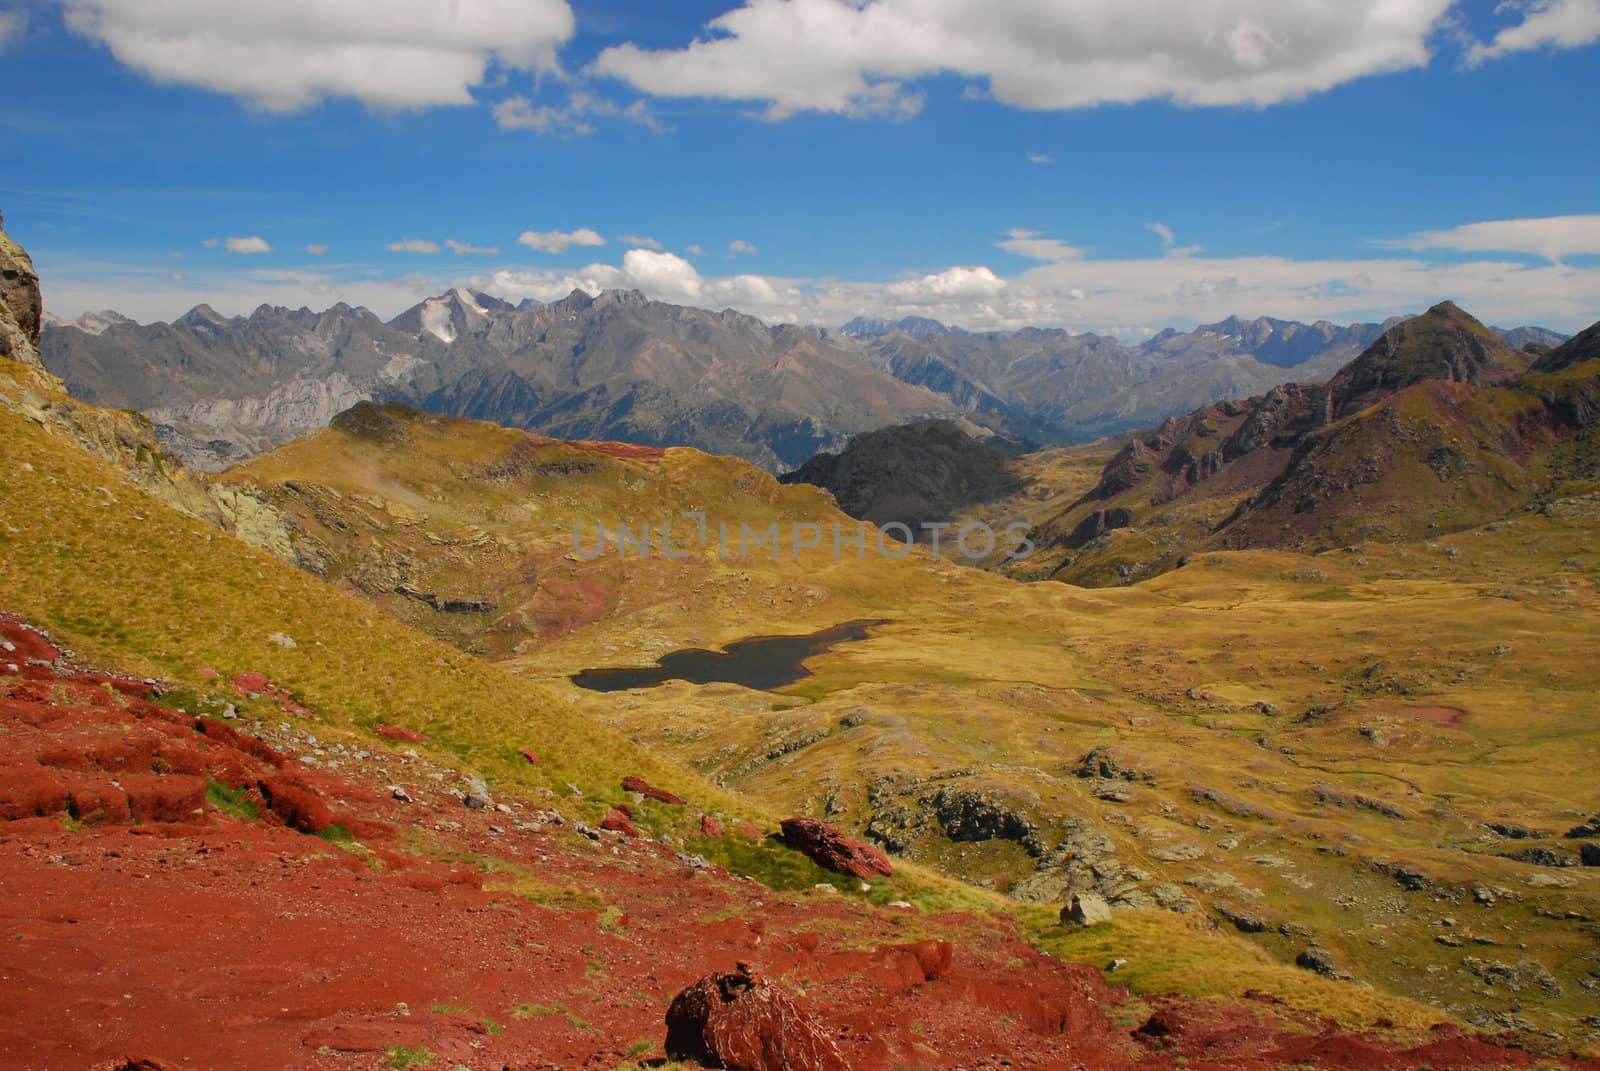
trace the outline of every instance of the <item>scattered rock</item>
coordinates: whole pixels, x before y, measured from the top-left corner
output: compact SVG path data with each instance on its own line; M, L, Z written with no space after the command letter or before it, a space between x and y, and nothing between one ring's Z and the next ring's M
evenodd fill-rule
M1268 921L1261 916L1228 903L1218 903L1216 907L1217 912L1240 931L1246 933L1261 933L1269 929Z
M700 820L699 835L710 838L718 838L724 835L724 827L719 820L709 815L702 815Z
M741 963L734 972L709 974L677 995L667 1013L666 1057L734 1071L848 1071L846 1063L831 1039L785 994L753 973L750 967Z
M402 802L412 802L412 798L408 792L403 786L398 785L388 786L392 799Z
M1585 867L1600 867L1600 844L1591 843L1582 845L1580 849L1581 864Z
M477 810L485 810L489 805L489 801L482 796L471 793L467 793L462 798L462 802L468 809Z
M268 636L268 642L272 643L286 650L291 650L296 649L298 645L294 639L286 634L278 632Z
M1588 838L1600 838L1600 814L1589 819L1583 823L1570 829L1564 836L1571 839Z
M636 792L647 798L671 805L682 806L686 801L674 794L652 786L641 778L634 776L626 776L622 782L622 787L625 791Z
M1112 921L1112 910L1110 904L1101 896L1090 893L1075 894L1060 911L1060 920L1063 925L1070 924L1085 927L1106 923Z
M522 757L531 765L539 765L541 761L540 756L531 750L527 749L519 749L518 754Z
M1324 948L1313 946L1302 951L1296 958L1296 965L1302 968L1330 978L1344 979L1349 977L1348 973L1339 968L1332 954Z
M1570 866L1572 861L1570 857L1564 856L1547 847L1529 847L1512 853L1508 853L1505 857L1516 861L1539 866L1556 868Z
M602 829L619 833L636 839L642 835L629 817L623 810L613 807L606 815L601 824Z
M1118 780L1148 782L1153 780L1148 774L1129 764L1122 754L1109 746L1101 746L1093 749L1081 758L1075 772L1078 777L1087 779Z
M797 817L782 821L781 828L784 842L826 869L864 879L892 875L893 867L882 850L866 842L849 838L836 828L813 818Z

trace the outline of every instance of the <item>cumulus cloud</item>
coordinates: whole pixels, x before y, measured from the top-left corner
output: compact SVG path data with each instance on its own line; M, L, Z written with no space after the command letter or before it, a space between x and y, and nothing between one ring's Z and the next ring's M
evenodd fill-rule
M249 255L268 253L272 251L272 246L265 240L258 236L228 237L223 244L227 251L231 253Z
M296 111L327 97L349 97L383 109L472 104L471 87L481 83L491 61L529 71L558 72L557 49L574 34L574 16L566 0L296 0L260 0L242 5L209 0L66 0L66 22L74 31L106 45L118 61L158 81L188 85L236 96L270 111Z
M408 239L387 243L386 248L392 252L420 254L435 254L441 251L438 243L423 239Z
M1401 238L1377 241L1373 244L1383 247L1407 250L1451 250L1469 252L1519 253L1541 257L1552 262L1559 262L1572 255L1600 254L1600 214L1588 214L1479 222L1443 230L1425 231Z
M304 246L304 251L308 254L319 257L326 256L329 251L329 247L325 244L315 243Z
M662 244L652 237L623 234L618 236L618 241L623 244L638 248L644 248L654 250L662 249Z
M1474 65L1512 53L1547 47L1575 48L1600 40L1600 0L1510 0L1499 5L1496 11L1513 11L1521 15L1521 21L1499 31L1489 43L1475 45L1468 51L1467 62Z
M1007 283L985 266L967 267L957 266L943 271L893 283L885 286L885 293L892 298L914 305L932 304L965 300L985 300L996 296L1006 289Z
M736 239L729 242L727 247L730 253L735 255L748 254L753 254L758 252L758 247L755 245L742 239Z
M1361 77L1427 65L1429 38L1447 15L1453 0L1228 0L1183 4L1162 0L996 0L979 6L961 0L747 0L711 21L700 38L680 49L645 49L631 43L608 47L591 68L656 96L717 98L766 102L768 119L781 119L800 111L905 117L922 103L909 82L948 73L971 80L968 89L1010 105L1030 109L1068 109L1162 98L1195 106L1266 105L1303 98Z
M447 239L444 244L456 255L496 255L500 252L498 246L478 246L453 239Z
M594 247L605 245L607 241L592 229L585 227L568 232L558 230L542 231L525 231L517 239L518 243L538 251L558 255L571 246Z

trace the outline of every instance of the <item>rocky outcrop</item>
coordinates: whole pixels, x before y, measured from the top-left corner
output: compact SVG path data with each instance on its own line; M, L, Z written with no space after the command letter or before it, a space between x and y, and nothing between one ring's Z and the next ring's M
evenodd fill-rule
M1060 919L1063 924L1070 924L1085 927L1097 925L1112 921L1112 912L1110 904L1102 897L1092 893L1073 894L1068 902L1061 910Z
M6 234L0 216L0 357L11 359L38 369L44 369L37 348L40 341L43 311L38 276L26 251Z
M825 869L866 880L893 874L893 866L882 850L867 842L847 837L840 830L816 819L796 816L781 823L783 841L790 847L800 852Z
M928 420L875 431L853 438L841 454L819 453L795 471L779 477L782 483L808 483L828 490L847 514L882 526L892 522L907 525L918 540L929 538L920 531L921 524L946 521L969 504L991 501L1018 492L1023 485L1006 453L991 443L974 438L952 421Z
M749 966L741 963L733 972L709 974L677 995L667 1012L666 1056L671 1059L732 1071L849 1071L835 1043L789 996L755 974Z

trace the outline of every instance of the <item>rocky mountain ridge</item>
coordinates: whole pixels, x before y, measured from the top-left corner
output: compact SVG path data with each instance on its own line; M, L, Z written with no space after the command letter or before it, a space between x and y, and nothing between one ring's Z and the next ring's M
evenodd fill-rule
M218 469L317 428L359 400L395 401L567 438L630 440L651 445L686 445L739 456L775 471L794 467L819 450L838 450L854 434L929 416L959 416L1007 435L1046 444L1077 441L1133 428L1225 398L1251 396L1283 382L1326 378L1381 328L1234 318L1183 333L1167 331L1138 346L1052 328L978 334L915 316L891 323L858 318L836 332L766 323L730 309L717 312L651 301L636 291L576 292L558 301L513 303L460 287L419 303L389 321L341 303L321 312L262 306L247 316L224 316L203 304L171 322L142 325L109 310L66 321L45 315L41 357L79 398L150 415L166 445L202 468Z

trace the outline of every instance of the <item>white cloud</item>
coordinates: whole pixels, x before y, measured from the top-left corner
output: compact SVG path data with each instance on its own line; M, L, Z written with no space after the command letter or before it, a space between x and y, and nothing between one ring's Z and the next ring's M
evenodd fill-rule
M1165 249L1171 249L1175 243L1175 234L1169 226L1160 222L1146 223L1146 229L1157 236Z
M418 254L435 254L441 251L438 243L423 239L407 239L389 243L385 246L389 251L394 252Z
M1474 65L1515 52L1528 51L1548 46L1568 48L1580 47L1600 40L1600 0L1509 0L1498 5L1497 12L1514 11L1524 14L1521 21L1498 32L1490 43L1474 45L1467 53L1468 63Z
M686 251L692 255L697 256L704 256L704 250L702 246L698 244L691 244L686 247Z
M496 255L500 252L498 246L478 246L448 238L443 244L457 255Z
M210 249L218 247L221 244L219 239L213 238L208 238L201 241L202 247Z
M623 244L638 248L644 248L654 250L662 249L662 244L652 237L623 234L618 236L618 241Z
M472 104L471 87L482 82L491 61L530 71L558 73L557 49L574 34L574 16L566 0L262 0L251 3L223 3L207 0L66 0L66 23L75 31L105 44L120 62L160 82L190 85L239 97L270 111L294 111L328 97L350 97L383 109Z
M526 96L515 96L501 101L494 105L492 112L497 124L503 129L532 131L537 133L570 136L586 136L593 133L596 127L580 113L569 107L559 108L549 105L535 105Z
M16 11L10 12L0 11L0 50L7 48L25 32L28 20L26 11Z
M517 238L518 243L538 251L558 255L571 246L594 247L605 245L607 241L592 229L585 227L569 232L557 230L543 231L525 231Z
M305 246L305 252L310 255L319 257L326 256L329 251L329 247L324 244L316 243Z
M1051 164L1055 161L1050 154L1030 152L1025 155L1029 162L1038 165L1046 165Z
M729 242L727 247L730 253L735 255L748 254L754 254L758 252L758 247L755 245L742 239L736 239Z
M238 254L251 255L268 253L272 251L272 246L260 236L228 237L223 244L228 252Z
M985 266L965 267L957 266L937 273L900 281L886 286L883 291L890 297L911 305L933 304L964 300L985 300L997 296L1005 290L1008 284Z
M1017 256L1045 262L1076 258L1083 255L1083 251L1057 239L1046 237L1035 231L1021 228L1008 231L1006 238L996 243L998 247Z
M526 96L515 96L502 100L494 105L492 112L497 124L503 129L532 131L537 133L573 137L588 136L598 129L593 119L597 117L617 117L643 126L655 133L665 133L668 128L655 117L645 100L637 100L624 107L584 89L573 89L565 105L536 105Z
M1574 255L1600 254L1600 214L1590 214L1480 222L1443 230L1424 231L1402 238L1373 242L1380 247L1417 251L1441 249L1474 252L1522 253L1557 262Z
M1029 109L1067 109L1162 98L1195 106L1267 105L1301 98L1370 75L1427 65L1428 41L1452 6L1452 0L1223 0L1187 4L1161 0L993 0L979 6L963 0L745 0L742 5L711 20L702 36L682 49L651 50L629 43L604 49L592 66L593 72L625 80L643 92L662 97L705 97L766 102L769 120L811 109L848 115L907 115L922 103L908 82L944 72L973 80L975 94Z

